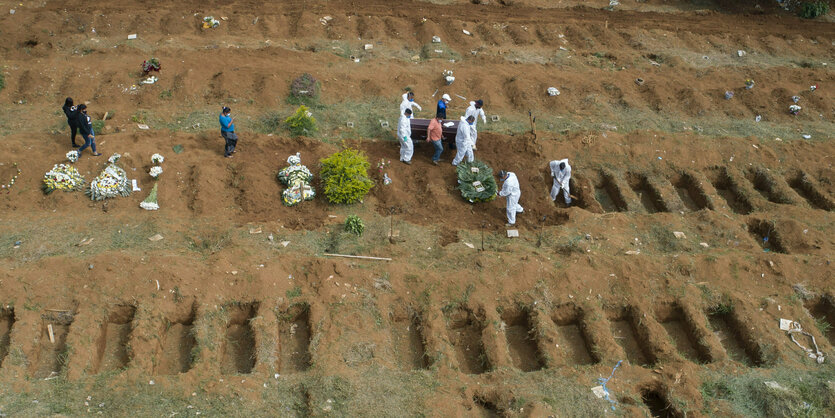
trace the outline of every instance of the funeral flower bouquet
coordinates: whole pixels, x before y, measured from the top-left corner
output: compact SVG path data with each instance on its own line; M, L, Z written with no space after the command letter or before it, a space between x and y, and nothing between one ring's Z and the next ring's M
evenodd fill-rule
M300 153L290 156L287 160L289 166L281 170L277 176L279 181L287 187L282 194L282 200L285 205L290 206L295 205L304 200L312 200L315 195L315 191L310 185L313 179L313 175L307 167L301 164Z
M91 182L91 186L87 192L93 201L98 201L119 196L129 196L133 190L129 184L126 172L116 164L121 157L118 153L112 156L108 159L109 165Z
M70 164L55 164L52 169L45 174L42 187L45 194L49 194L56 190L68 191L78 191L83 189L85 183L84 179L75 167ZM79 154L75 149L67 153L66 156L70 163L74 163L78 160Z
M462 193L462 197L471 203L486 202L494 200L496 196L498 188L491 169L484 163L475 159L472 163L466 162L462 162L457 166L458 186Z
M158 210L159 206L157 198L158 182L155 182L151 191L147 198L140 203L140 207L146 210ZM162 166L156 165L149 170L149 175L155 179L157 179L163 172ZM158 153L152 154L151 160L153 164L160 164L164 161L164 157Z

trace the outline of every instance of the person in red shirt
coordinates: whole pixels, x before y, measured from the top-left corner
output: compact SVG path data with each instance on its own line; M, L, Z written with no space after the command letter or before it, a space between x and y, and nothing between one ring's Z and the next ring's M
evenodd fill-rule
M432 158L432 162L434 165L438 165L443 150L442 135L442 125L443 119L440 114L436 114L435 118L431 119L428 129L427 142L431 142L434 147L434 153Z

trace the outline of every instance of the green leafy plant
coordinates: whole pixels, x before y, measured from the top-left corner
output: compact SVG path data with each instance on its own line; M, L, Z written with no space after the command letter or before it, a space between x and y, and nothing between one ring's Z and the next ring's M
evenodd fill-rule
M830 7L827 1L819 0L817 1L805 1L801 3L798 9L797 13L801 18L811 19L828 14L830 9Z
M356 235L361 236L364 231L364 224L362 220L358 216L354 215L350 215L346 218L345 225L345 230Z
M457 167L457 172L459 184L458 188L461 190L462 197L472 203L492 201L496 198L497 186L492 170L484 163L475 159L472 163L466 162L460 163Z
M0 74L0 91L2 91L5 86L5 77L3 73L1 71Z
M102 133L102 131L105 125L105 122L101 120L93 120L92 122L92 126L95 133L98 134Z
M292 135L296 136L309 135L317 131L317 122L307 106L301 105L292 116L289 117L284 121Z
M368 176L368 169L370 165L365 154L355 149L349 148L333 154L320 161L321 167L320 175L325 196L332 203L338 203L351 204L361 201L373 186L373 182Z

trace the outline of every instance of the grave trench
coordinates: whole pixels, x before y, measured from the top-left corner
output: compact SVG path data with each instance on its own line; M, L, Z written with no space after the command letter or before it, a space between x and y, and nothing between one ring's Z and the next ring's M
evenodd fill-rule
M649 342L642 338L636 327L638 319L634 308L630 307L608 311L608 318L615 341L623 348L627 358L632 365L639 366L652 366L657 360L650 350Z
M642 205L647 212L648 213L667 212L668 210L663 198L658 190L649 181L646 175L633 173L628 173L627 178L627 182L638 197Z
M697 211L703 209L712 209L709 198L702 187L698 183L698 181L689 174L683 173L672 179L671 182L685 207L691 211Z
M587 329L583 322L584 313L573 305L565 305L556 309L552 315L552 319L557 327L558 341L558 345L561 350L567 354L566 358L570 359L570 362L576 365L596 364L601 360L591 349L590 342L591 340L587 334Z
M824 320L830 325L827 330L824 336L828 339L831 345L835 347L835 303L830 297L821 297L807 301L805 305L812 318L816 320Z
M761 168L752 169L747 170L746 177L752 184L755 190L759 192L766 199L773 203L782 204L789 204L793 203L790 197L784 194L779 188L774 177L770 175L767 171Z
M279 352L279 370L283 373L305 372L311 365L310 343L312 332L310 321L310 306L304 303L293 305L278 316L279 338L278 348Z
M476 317L474 313L468 309L464 308L458 308L447 314L448 324L448 335L461 371L467 374L480 374L490 370L491 366L487 357L482 338L482 332L485 327L483 321Z
M49 377L60 373L66 364L67 354L66 340L75 315L74 311L48 311L42 315L41 337L35 362L33 362L33 377L40 379ZM51 325L54 342L50 340L49 331Z
M544 367L543 357L537 345L537 329L533 326L530 311L526 310L516 310L508 309L503 312L501 318L505 326L505 334L509 353L514 367L524 372L536 371Z
M481 417L500 417L504 416L503 412L496 404L496 403L490 400L486 397L482 395L474 395L473 400L474 408L476 416Z
M650 412L650 416L654 417L671 418L678 418L682 416L682 414L674 408L660 388L647 387L641 390L641 400Z
M256 359L255 352L255 335L250 323L257 313L259 303L254 303L230 304L225 307L229 314L229 318L223 343L221 362L220 366L222 374L249 374L254 367Z
M425 351L425 342L423 336L423 328L420 315L410 309L406 312L392 313L391 329L395 355L397 362L401 369L407 371L424 369L428 368L431 364L430 360Z
M675 303L671 304L663 304L658 307L655 313L656 317L673 341L676 348L682 356L691 361L704 364L712 361L709 347L705 344L700 342L698 329L690 317L688 317L680 305Z
M9 352L11 331L15 321L14 308L0 308L0 366L2 366L4 360Z
M769 251L781 253L789 253L784 246L783 246L776 228L773 223L765 220L757 219L753 219L748 222L748 231L763 249Z
M101 333L96 344L97 348L96 365L94 369L96 373L122 369L127 366L130 359L129 347L128 346L130 335L132 331L132 324L136 311L136 307L131 305L117 305L111 309L107 319L101 327Z
M733 360L748 366L759 366L764 363L759 349L754 342L747 343L742 330L743 326L732 312L715 310L708 313L708 320L717 338L725 349L729 357Z
M730 177L725 168L711 170L709 178L717 192L726 202L729 208L735 213L745 215L750 214L753 210L753 206L749 200L740 192L737 183Z
M793 189L809 203L814 208L829 211L835 210L835 202L834 202L812 182L808 175L801 171L791 178L788 181L789 186Z
M628 206L625 199L610 174L604 172L600 172L600 177L598 182L594 184L595 194L595 198L602 208L604 212L623 212L628 210Z
M185 309L172 317L166 318L164 327L160 356L160 361L156 366L156 373L170 375L187 372L192 368L194 355L193 354L197 344L194 332L194 322L196 315L196 304L185 305Z

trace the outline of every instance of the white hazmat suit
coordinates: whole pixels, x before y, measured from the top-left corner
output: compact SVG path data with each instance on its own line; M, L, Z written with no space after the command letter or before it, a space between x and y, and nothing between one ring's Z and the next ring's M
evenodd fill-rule
M475 119L475 121L471 128L471 134L472 138L473 148L476 148L477 138L477 122L480 115L484 123L486 123L486 116L484 112L483 108L476 108L475 106L476 102L471 101L469 102L470 106L466 110L464 117L465 119L472 115Z
M472 137L471 132L472 126L467 121L465 117L461 117L459 122L455 140L456 140L456 147L457 153L451 165L456 166L466 157L468 162L472 162L474 159Z
M400 115L403 115L406 109L411 109L413 113L415 112L414 108L415 106L418 110L422 110L421 106L415 102L408 100L408 93L404 93L402 96L402 101L400 105Z
M569 189L571 174L571 167L569 164L568 159L563 159L561 160L557 160L551 161L549 165L553 179L553 184L550 192L550 196L553 201L555 201L561 188L563 192L565 203L570 206L572 200L570 196L570 187ZM561 170L560 166L561 162L565 164L565 168Z
M500 196L506 197L506 213L509 225L515 225L516 217L516 213L523 213L523 207L518 203L521 195L519 183L516 175L512 172L508 172L507 177L504 181L501 191L497 194Z
M398 140L400 144L400 161L410 162L414 153L413 142L411 138L411 125L410 118L403 114L401 114L398 124Z

